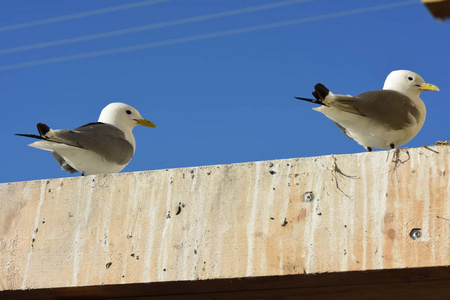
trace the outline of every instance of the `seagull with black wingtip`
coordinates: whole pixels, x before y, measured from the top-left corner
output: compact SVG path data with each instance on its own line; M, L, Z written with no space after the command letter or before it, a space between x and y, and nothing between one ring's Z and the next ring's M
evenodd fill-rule
M107 105L102 111L97 122L87 124L79 127L73 130L65 129L53 130L48 126L42 123L37 123L37 128L40 135L26 134L16 134L41 140L28 145L43 150L50 151L62 169L70 173L80 172L83 175L87 175L120 172L129 163L135 152L136 144L132 129L138 125L157 128L154 123L143 118L136 109L126 104L117 102Z
M384 149L392 149L404 145L416 136L423 126L426 115L426 106L419 97L420 91L439 91L438 86L425 82L420 75L408 70L397 70L392 72L387 76L382 90L373 90L354 96L333 94L321 83L315 85L315 91L312 93L315 99L295 97L297 99L319 104L322 106L313 109L322 113L334 122L346 136L354 140L369 151L375 148Z

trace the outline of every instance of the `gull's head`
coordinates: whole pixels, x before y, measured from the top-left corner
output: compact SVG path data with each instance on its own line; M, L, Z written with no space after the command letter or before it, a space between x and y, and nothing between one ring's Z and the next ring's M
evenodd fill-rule
M144 126L156 128L157 126L152 122L148 120L143 118L139 112L134 108L129 105L122 103L116 102L108 105L103 109L99 117L98 122L106 123L113 125L117 127L123 131L131 131L134 127L139 125Z
M426 83L422 77L416 73L406 70L397 70L391 72L387 77L384 84L383 89L386 90L394 90L399 92L408 96L414 96L418 97L421 91L439 91L439 88L435 85L428 83Z

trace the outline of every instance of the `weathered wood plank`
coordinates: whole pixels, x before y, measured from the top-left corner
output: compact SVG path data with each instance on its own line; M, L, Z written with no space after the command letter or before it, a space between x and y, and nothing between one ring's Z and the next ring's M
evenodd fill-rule
M304 158L128 173L0 184L0 290L43 289L106 285L206 280L249 277L432 267L450 266L450 146L443 146L346 155ZM412 239L409 234L415 229L420 229L420 238Z

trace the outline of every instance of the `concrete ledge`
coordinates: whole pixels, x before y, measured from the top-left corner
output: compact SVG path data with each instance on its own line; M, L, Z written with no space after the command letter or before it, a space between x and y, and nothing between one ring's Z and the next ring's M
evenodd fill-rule
M173 288L169 283L239 278L303 276L330 273L375 270L440 268L448 273L450 262L450 146L437 146L347 155L305 158L94 176L0 184L0 296L29 289L33 290L110 285L127 287L131 284L166 283L169 290ZM434 276L433 282L444 282L441 289L449 292L449 278Z

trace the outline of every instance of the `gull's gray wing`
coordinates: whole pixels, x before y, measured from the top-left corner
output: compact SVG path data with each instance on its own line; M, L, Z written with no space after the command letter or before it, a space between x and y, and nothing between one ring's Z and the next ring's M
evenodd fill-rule
M112 125L98 122L86 124L73 130L66 129L56 130L52 130L48 132L43 136L45 140L68 145L89 150L101 155L105 160L116 163L120 165L128 163L131 159L134 153L133 146L125 139L125 135L123 131Z
M334 107L340 110L374 119L388 127L394 130L399 130L418 121L420 115L419 111L410 98L398 92L391 90L373 90L356 96L336 95L333 100L328 103L330 107Z

